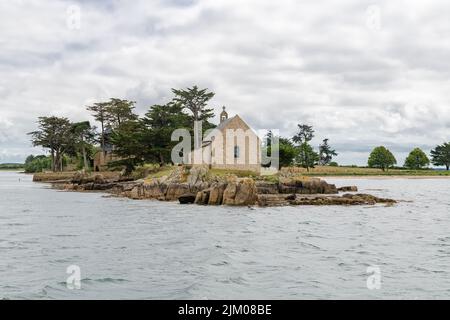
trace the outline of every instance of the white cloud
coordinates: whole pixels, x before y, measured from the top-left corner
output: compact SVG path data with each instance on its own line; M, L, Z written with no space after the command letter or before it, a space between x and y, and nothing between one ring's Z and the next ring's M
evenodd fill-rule
M138 110L143 113L149 105L170 99L170 88L197 84L216 91L213 106L227 105L231 113L239 113L257 128L280 128L285 135L292 135L298 123L310 122L316 129L316 145L326 136L339 149L339 162L364 164L371 147L382 144L388 145L402 157L410 149L418 145L428 150L435 145L449 139L450 118L448 89L449 84L450 24L445 14L450 8L447 1L426 2L422 1L301 1L237 0L191 1L187 0L157 1L94 1L19 0L0 3L0 99L0 161L23 160L27 153L39 151L31 148L26 133L34 129L37 116L49 114L62 115L77 121L88 117L84 105L112 96L128 98L138 101ZM81 10L81 27L78 31L67 28L67 7L77 4ZM368 20L373 12L380 12L376 29Z

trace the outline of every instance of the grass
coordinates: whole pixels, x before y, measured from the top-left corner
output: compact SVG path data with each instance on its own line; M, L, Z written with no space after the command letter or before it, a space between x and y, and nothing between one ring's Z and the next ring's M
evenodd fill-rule
M380 169L375 168L353 167L338 167L322 166L318 166L313 168L308 172L305 168L282 168L285 170L293 171L296 173L308 176L450 176L450 171L441 170L425 169L419 170L401 169L397 168L384 171Z
M0 171L13 171L22 170L24 169L24 165L23 164L11 163L6 163L4 164L0 164Z
M220 177L225 177L229 175L235 175L240 178L249 177L255 177L259 176L256 172L252 171L242 170L219 169L212 169L209 171L211 175L214 175Z

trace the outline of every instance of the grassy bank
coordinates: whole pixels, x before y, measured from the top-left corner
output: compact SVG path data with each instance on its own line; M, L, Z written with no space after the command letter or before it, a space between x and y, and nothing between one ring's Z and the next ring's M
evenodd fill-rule
M24 169L24 165L22 164L18 164L13 163L9 164L0 164L0 171L20 171Z
M33 176L33 181L38 182L58 181L63 180L67 180L72 179L77 172L75 171L72 171L68 172L47 172L35 173ZM104 178L108 179L112 178L116 178L118 177L120 173L118 172L94 172L90 174L92 175L101 174Z
M440 170L425 169L421 170L397 169L391 169L387 171L383 171L380 169L373 168L351 167L336 167L322 166L318 166L312 169L308 172L305 168L289 168L300 174L310 176L450 176L450 171Z

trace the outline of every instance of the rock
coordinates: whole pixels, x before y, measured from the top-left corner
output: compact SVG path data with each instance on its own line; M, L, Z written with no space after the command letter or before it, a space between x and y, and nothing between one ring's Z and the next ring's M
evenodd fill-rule
M203 204L202 201L202 199L203 195L201 191L199 191L196 195L196 197L194 202L195 204L199 204L199 205Z
M211 186L209 190L210 190L209 196L208 205L221 205L223 201L223 195L227 185L223 183L216 183Z
M285 197L285 200L289 200L291 201L296 200L296 196L297 198L296 194L291 194L293 195L289 195Z
M344 186L337 189L340 192L356 192L358 191L358 187L356 186Z
M166 193L165 194L165 200L168 201L174 201L176 200L182 195L190 192L189 185L184 183L171 183L173 184L168 184Z
M256 186L254 180L250 178L246 178L238 180L229 181L223 195L223 204L230 205L254 205L257 200Z
M129 192L129 197L132 199L137 200L142 199L142 197L141 186L136 186L130 191Z
M257 203L258 205L263 207L270 206L285 206L290 204L288 200L286 200L286 196L283 194L259 194L261 195L257 195Z
M298 196L295 201L290 201L290 204L295 205L373 205L379 203L393 204L397 201L390 199L379 198L371 195L365 194L346 194L342 196L318 195L306 195Z
M207 166L194 166L189 170L189 174L187 178L187 180L188 184L193 185L203 182L205 182L207 179L208 174L209 170Z
M317 178L303 177L297 177L291 178L287 177L281 177L280 182L278 187L279 193L288 194L334 194L338 193L336 186L332 184L329 184L325 181Z
M275 194L279 192L279 188L278 183L269 182L263 181L257 181L256 183L257 193L260 194Z
M179 197L178 199L181 205L182 204L190 204L194 203L196 199L196 195L191 193L186 193Z
M195 203L201 205L207 205L209 202L210 195L211 189L205 189L207 190L203 190L199 192L198 191L195 201Z

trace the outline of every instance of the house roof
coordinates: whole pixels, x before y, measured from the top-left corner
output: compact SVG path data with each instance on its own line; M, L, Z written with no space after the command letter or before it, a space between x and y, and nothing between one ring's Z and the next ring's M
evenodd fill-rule
M233 120L238 119L244 123L248 128L254 132L252 128L238 115L233 116L235 117L229 118L221 122L215 129L221 131L222 133ZM213 136L214 136L214 130L213 130L204 138L203 142L202 147L204 147L210 144Z

